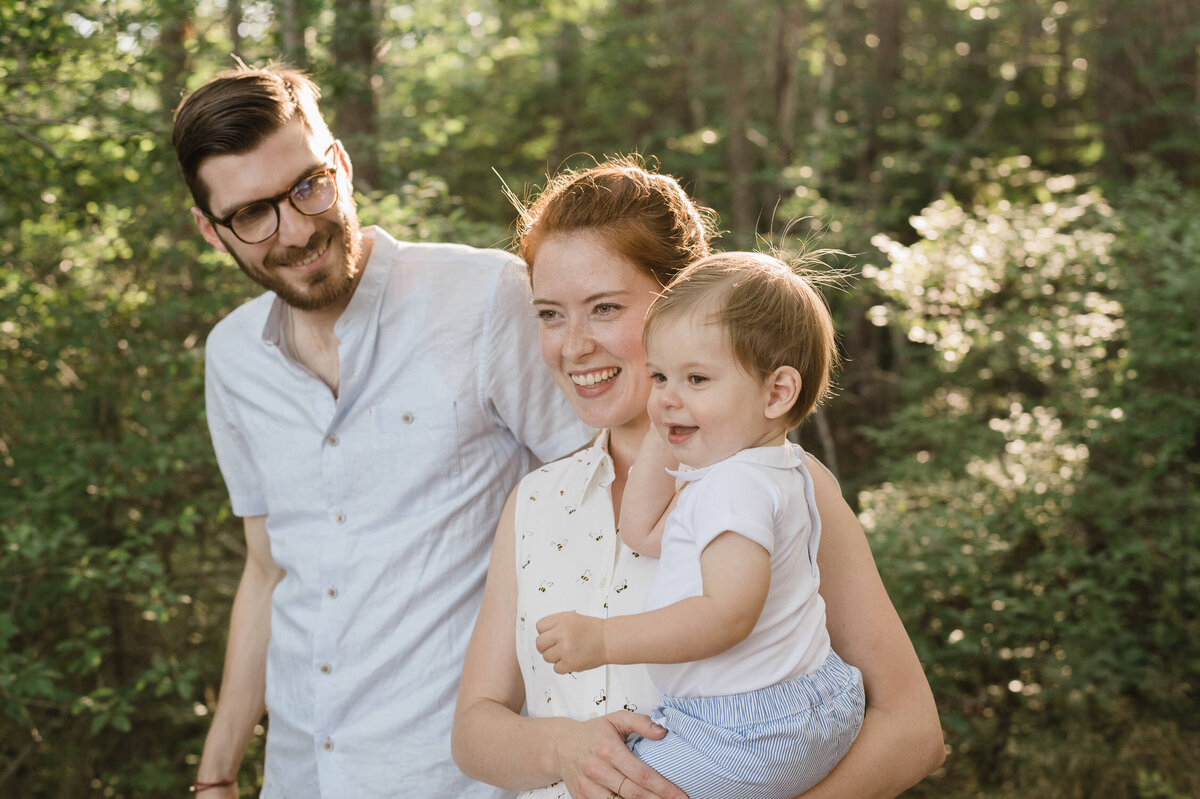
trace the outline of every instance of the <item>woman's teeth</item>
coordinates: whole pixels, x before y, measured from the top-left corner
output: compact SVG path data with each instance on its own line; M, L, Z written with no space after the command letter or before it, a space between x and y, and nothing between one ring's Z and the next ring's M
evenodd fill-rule
M571 374L570 378L575 385L586 387L592 386L613 379L620 372L620 368L611 368L600 371L584 374Z

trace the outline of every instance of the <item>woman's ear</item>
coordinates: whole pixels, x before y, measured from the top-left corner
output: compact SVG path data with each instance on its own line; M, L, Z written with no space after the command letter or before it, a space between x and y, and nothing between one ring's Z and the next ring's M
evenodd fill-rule
M796 369L790 366L781 366L768 376L765 383L768 390L765 411L766 418L771 419L781 418L789 412L798 399L802 381L801 377Z

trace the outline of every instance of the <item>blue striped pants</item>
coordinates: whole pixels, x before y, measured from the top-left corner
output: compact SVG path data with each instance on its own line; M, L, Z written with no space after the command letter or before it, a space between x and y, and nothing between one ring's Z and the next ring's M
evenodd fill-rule
M865 696L861 673L832 652L820 669L795 679L750 692L720 697L660 697L663 704L650 715L654 722L668 729L668 736L658 741L637 737L629 745L637 756L684 791L692 799L793 799L823 779L847 752L862 726L865 709Z

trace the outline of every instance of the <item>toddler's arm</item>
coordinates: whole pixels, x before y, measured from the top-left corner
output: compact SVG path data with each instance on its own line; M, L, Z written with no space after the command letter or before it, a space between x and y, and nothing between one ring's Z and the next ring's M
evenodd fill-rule
M653 611L601 619L570 612L553 614L538 621L536 646L557 673L582 671L605 664L672 663L700 660L721 653L748 637L762 612L771 580L770 556L762 546L734 532L724 532L704 549L700 559L703 593Z
M621 501L618 530L623 543L632 550L651 557L660 557L663 527L676 493L675 480L665 469L676 469L679 463L672 455L669 448L657 431L651 428L643 440L634 464L631 468Z

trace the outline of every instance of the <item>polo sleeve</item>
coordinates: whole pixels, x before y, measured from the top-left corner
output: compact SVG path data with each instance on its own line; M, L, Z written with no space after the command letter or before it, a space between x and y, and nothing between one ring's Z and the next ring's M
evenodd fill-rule
M205 387L207 423L220 470L224 479L234 515L241 517L267 515L267 505L261 489L258 472L254 465L227 390L222 384L219 365L221 346L210 337L206 350Z
M490 406L500 422L512 432L515 438L544 463L554 460L585 445L595 433L579 420L568 400L555 385L541 357L536 316L532 305L523 262L510 258L502 269L491 304L485 329L488 340L485 347L483 390L486 394L485 403Z
M714 539L725 532L734 532L760 544L770 554L774 553L776 521L780 498L778 490L757 468L739 463L719 464L707 475L686 490L697 492L690 504L688 523L691 527L698 552L702 552Z

